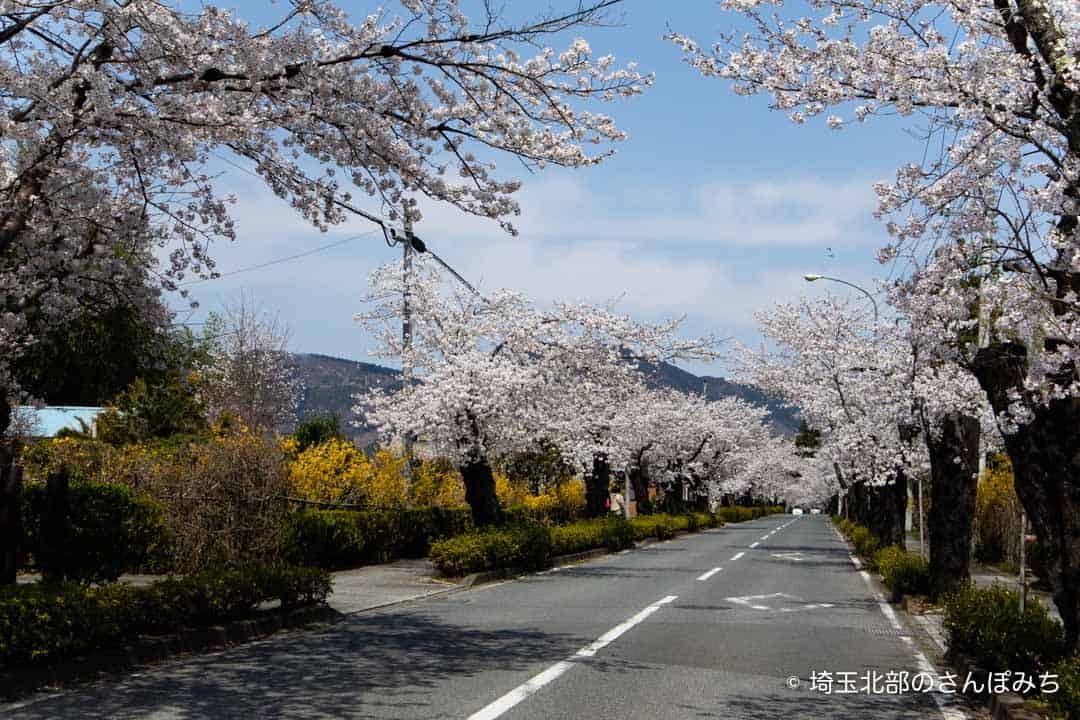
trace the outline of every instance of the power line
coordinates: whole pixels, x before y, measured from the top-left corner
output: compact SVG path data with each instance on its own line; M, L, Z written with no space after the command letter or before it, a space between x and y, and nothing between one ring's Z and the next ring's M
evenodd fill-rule
M374 230L350 237L297 254L269 261L256 265L218 274L213 277L200 279L181 284L180 287L185 287L260 269L306 257L363 238L374 235L381 231Z

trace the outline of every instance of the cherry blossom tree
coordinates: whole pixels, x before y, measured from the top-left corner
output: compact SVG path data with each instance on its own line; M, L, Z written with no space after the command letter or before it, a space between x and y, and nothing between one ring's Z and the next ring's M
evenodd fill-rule
M465 480L467 498L479 525L499 516L490 459L525 449L543 437L557 447L564 458L586 475L590 512L603 513L612 470L626 469L630 453L620 438L628 399L642 391L644 378L635 365L641 359L656 361L677 356L712 357L711 340L684 340L677 338L678 322L642 323L603 307L562 303L540 310L519 294L503 290L481 297L444 283L435 266L421 259L409 290L413 325L411 350L406 353L420 383L393 394L378 392L363 398L356 409L381 427L386 437L411 434L460 466ZM399 329L403 302L401 265L388 265L372 274L371 308L356 316L379 341L378 356L391 357L403 353Z
M26 316L31 307L45 308L46 318L58 318L103 283L125 283L149 271L164 289L174 290L185 277L213 275L212 243L238 233L215 167L231 162L259 176L274 193L320 230L356 214L377 221L420 217L414 197L424 196L500 223L512 233L519 182L494 167L498 156L510 156L530 169L553 165L581 167L600 162L625 135L608 116L591 108L597 103L639 94L652 80L629 65L618 68L610 55L596 56L584 39L573 39L562 52L546 46L558 36L601 22L618 0L593 0L521 24L503 17L485 2L479 17L468 18L455 0L405 0L354 18L332 0L297 0L261 26L211 3L188 9L175 2L62 0L32 4L0 0L0 72L5 90L0 100L0 326L4 357L34 338ZM362 198L374 200L376 213L359 207Z
M930 551L932 584L935 594L951 589L968 577L980 436L993 430L993 417L975 378L965 367L926 350L925 337L935 332L925 324L909 325L899 318L885 326L869 326L843 302L828 297L819 301L781 307L760 316L766 333L780 349L774 354L750 353L744 362L751 376L778 395L800 406L815 426L825 428L824 445L814 454L832 458L837 481L845 481L849 510L890 543L903 544L903 513L906 506L906 479L929 470L931 476ZM880 491L882 484L896 492ZM870 481L858 480L869 473Z
M904 381L910 376L910 356L899 334L851 310L843 300L827 297L819 301L777 306L772 312L756 314L763 335L776 346L772 352L744 349L738 359L740 374L769 393L799 407L807 421L822 432L827 441L821 451L835 463L835 471L855 500L851 505L860 519L888 543L902 543L907 480L918 448L911 433L902 432L915 424Z
M987 333L984 343L971 342L963 349L1004 430L1004 441L1014 466L1018 494L1038 535L1050 549L1049 578L1071 648L1080 647L1080 408L1078 389L1080 254L1080 6L1072 0L973 0L961 3L919 0L815 0L807 5L785 6L782 0L726 0L720 5L748 30L731 32L707 50L685 35L673 34L690 64L706 75L729 80L737 94L765 94L797 124L824 114L830 128L841 129L886 113L908 118L928 142L925 158L900 168L893 182L877 184L881 214L895 240L879 253L882 260L903 258L919 265L918 292L934 298L940 313L981 306Z

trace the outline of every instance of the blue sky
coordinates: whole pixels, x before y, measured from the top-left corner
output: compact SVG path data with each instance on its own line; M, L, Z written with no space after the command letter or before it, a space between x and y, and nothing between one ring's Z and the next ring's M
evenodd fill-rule
M731 21L711 0L660 3L651 0L628 0L621 12L621 27L584 29L581 33L598 54L611 53L656 74L655 85L641 97L603 107L630 136L602 166L574 171L554 169L523 177L514 160L503 158L499 167L522 178L520 237L509 237L492 223L466 217L449 208L429 206L414 232L479 288L513 287L542 303L555 299L603 301L618 297L621 310L649 320L686 315L686 334L710 333L757 344L754 310L827 290L844 295L843 286L805 283L803 273L822 272L870 287L889 271L874 262L874 252L888 237L874 217L873 181L892 179L897 166L921 156L922 145L888 118L831 132L820 117L796 127L781 113L768 110L768 99L735 96L724 81L703 78L681 62L678 48L660 38L669 26L707 44ZM324 234L311 228L253 178L223 164L224 182L237 196L238 241L214 248L219 272L228 273L367 233L371 234L307 257L189 287L202 308L178 319L197 322L244 291L291 328L291 349L369 361L371 342L353 321L371 269L399 257L366 222L351 221ZM264 20L267 4L253 1L239 7L243 16ZM685 364L692 371L724 375L725 362ZM366 3L345 3L356 14L371 10ZM536 5L509 0L511 11Z

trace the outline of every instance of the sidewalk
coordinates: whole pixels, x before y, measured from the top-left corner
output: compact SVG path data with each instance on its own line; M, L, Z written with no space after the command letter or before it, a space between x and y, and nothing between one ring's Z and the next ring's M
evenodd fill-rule
M368 566L333 573L334 582L333 591L328 603L331 608L344 614L364 611L400 602L409 601L466 588L471 584L461 579L456 583L439 578L429 559L415 559Z
M371 565L333 573L333 591L328 601L329 608L343 614L349 614L466 588L471 584L465 580L454 582L441 579L428 559L406 559L383 564ZM138 586L147 585L164 576L146 575L122 575L118 581ZM22 574L17 577L20 584L35 582L40 578L35 574Z
M977 587L988 587L995 583L1000 583L1015 591L1019 591L1019 576L1009 574L995 567L983 565L972 562L970 568L971 579ZM1028 598L1035 598L1045 607L1052 618L1061 621L1061 617L1053 601L1051 593L1031 588L1032 578L1029 571L1028 578ZM906 549L913 552L920 552L920 540L907 535L906 540Z

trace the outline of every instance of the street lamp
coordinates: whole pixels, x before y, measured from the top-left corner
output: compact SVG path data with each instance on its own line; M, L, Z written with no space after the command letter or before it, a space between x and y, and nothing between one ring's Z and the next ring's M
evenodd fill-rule
M807 282L813 282L819 280L827 280L843 284L853 288L863 293L871 301L874 312L874 321L876 326L879 319L879 310L876 300L870 292L860 286L845 280L833 277L812 273L808 273L803 276Z

